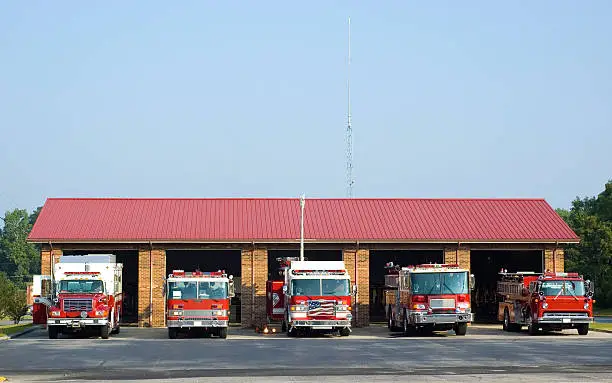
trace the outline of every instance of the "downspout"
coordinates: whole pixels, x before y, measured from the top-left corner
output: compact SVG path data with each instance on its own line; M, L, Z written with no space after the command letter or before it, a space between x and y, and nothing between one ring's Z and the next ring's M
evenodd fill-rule
M150 291L150 296L149 323L149 327L153 327L152 324L153 302L153 279L152 266L153 268L152 259L152 243L150 240L149 245L150 245L149 254L149 260L150 284L149 283Z
M55 290L54 269L54 255L52 243L53 242L49 241L50 251L50 260L49 258L50 266L51 286L51 292L53 299L55 296Z
M251 325L255 327L255 283L254 279L255 275L254 268L255 246L254 240L252 243L251 262Z
M458 248L460 247L460 243L459 241L456 249L455 252L455 263L458 265L459 264L458 259Z
M356 246L354 262L355 272L355 284L356 288L355 295L355 323L357 326L358 322L358 317L359 309L358 298L359 296L358 291L359 287L357 282L358 280L358 259L359 241L356 241Z
M557 273L556 272L556 259L555 261L556 256L556 252L558 244L558 242L555 242L555 249L554 247L552 255L553 267L553 272Z

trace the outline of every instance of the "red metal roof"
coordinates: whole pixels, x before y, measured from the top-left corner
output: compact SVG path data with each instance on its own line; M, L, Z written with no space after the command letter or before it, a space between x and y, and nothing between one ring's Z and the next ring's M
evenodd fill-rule
M261 241L276 242L297 241L299 237L299 199L56 199L47 200L29 237L31 242L146 242L150 241L195 242L220 242ZM544 199L307 199L305 211L305 240L333 242L340 241L464 242L578 242L578 237Z

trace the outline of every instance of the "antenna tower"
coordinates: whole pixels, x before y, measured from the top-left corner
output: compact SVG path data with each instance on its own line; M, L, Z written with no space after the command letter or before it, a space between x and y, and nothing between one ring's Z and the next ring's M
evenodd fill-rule
M347 79L347 87L348 109L347 121L346 136L346 176L347 198L353 198L353 189L354 181L352 172L353 170L353 143L351 119L351 105L350 82L351 47L351 40L350 17L348 19L348 66L347 70L348 74Z

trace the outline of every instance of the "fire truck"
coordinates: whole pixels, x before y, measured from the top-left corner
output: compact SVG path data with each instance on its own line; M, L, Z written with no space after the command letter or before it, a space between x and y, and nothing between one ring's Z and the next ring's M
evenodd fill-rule
M177 338L179 332L199 331L209 335L215 335L221 338L227 338L230 313L230 298L234 296L234 289L233 276L229 276L223 271L210 272L174 270L168 277L166 282L167 300L167 316L168 338L173 339Z
M474 279L467 269L460 268L457 264L427 264L405 267L399 267L390 262L384 267L389 271L385 278L385 302L389 331L401 331L407 334L448 330L454 330L455 334L462 336L466 334L468 325L473 319L470 304L470 292L474 285Z
M286 331L289 337L293 337L314 332L336 332L343 336L349 336L351 332L351 299L352 293L349 275L343 261L300 261L295 258L279 258L281 265L279 274L284 280L268 280L266 286L268 323L281 322L282 331Z
M556 331L576 328L579 335L587 335L589 330L589 324L593 322L593 285L590 281L586 281L577 273L547 272L543 274L538 274L531 272L523 272L509 273L502 269L497 286L497 293L500 297L498 308L498 320L502 321L503 331L520 331L523 326L528 326L529 335L534 335L541 331Z
M103 339L107 339L111 333L119 333L120 329L119 323L122 313L122 273L123 265L117 262L114 254L91 254L74 256L61 256L59 262L55 264L52 279L53 292L51 299L38 298L35 302L48 305L47 325L49 339L56 339L59 333L68 333L91 329L96 330Z

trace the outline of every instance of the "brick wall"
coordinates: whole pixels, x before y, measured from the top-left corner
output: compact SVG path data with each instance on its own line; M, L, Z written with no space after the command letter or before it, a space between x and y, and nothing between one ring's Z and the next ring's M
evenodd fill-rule
M250 327L259 326L266 323L266 282L268 278L268 256L267 249L249 249L241 251L241 323L242 327Z
M50 246L42 246L41 251L41 275L51 275L51 256L53 252L54 261L55 263L59 262L59 259L62 254L62 249L55 249L51 250Z
M461 267L466 269L471 270L470 253L470 248L462 246L460 247L454 246L452 247L448 247L444 249L444 263L451 264L457 264Z
M166 300L163 294L164 290L164 283L166 275L166 252L162 249L140 249L138 255L138 321L139 327L165 327L165 306ZM153 299L151 304L151 290ZM150 288L151 284L152 277L152 289Z
M544 253L544 265L545 271L560 272L564 272L564 249L560 248L545 248Z
M352 285L357 285L357 298L353 297L353 326L358 327L369 326L369 299L370 295L369 286L369 249L345 249L343 252L343 260L350 276ZM357 274L357 279L354 278Z

